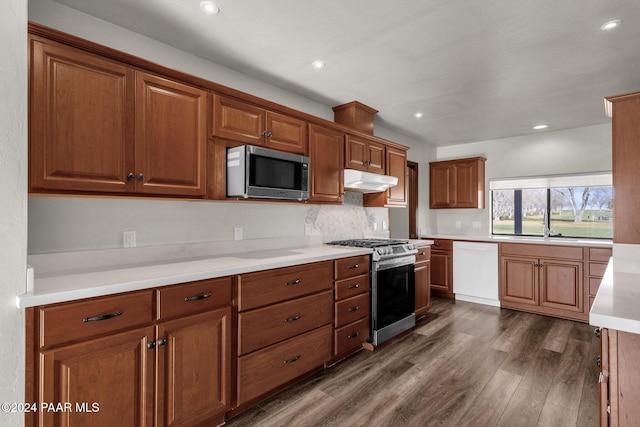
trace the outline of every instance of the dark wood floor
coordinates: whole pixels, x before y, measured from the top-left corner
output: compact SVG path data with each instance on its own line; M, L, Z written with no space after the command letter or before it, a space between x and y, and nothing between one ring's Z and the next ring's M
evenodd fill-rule
M594 337L592 326L576 322L470 303L436 299L427 317L420 321L413 332L375 352L363 351L268 400L227 422L227 426L475 426L538 426L585 427L597 425L597 381L599 370L595 363L599 350L599 340Z

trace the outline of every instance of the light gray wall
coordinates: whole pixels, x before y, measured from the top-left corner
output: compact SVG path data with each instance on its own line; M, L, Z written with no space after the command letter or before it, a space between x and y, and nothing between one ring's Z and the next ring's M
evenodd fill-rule
M17 403L24 402L25 363L24 312L15 308L15 297L25 291L26 283L27 227L27 44L26 36L27 10L27 0L7 0L3 3L0 18L0 94L0 168L0 248L0 335L2 342L0 349L0 402ZM0 411L0 426L23 426L23 414Z
M437 160L443 160L466 157L483 156L487 158L486 167L486 209L453 209L435 210L437 232L441 234L488 234L490 230L490 210L488 186L489 180L493 178L501 178L603 171L611 171L612 165L611 124L605 124L553 132L545 132L532 135L441 147L437 148ZM473 221L481 223L481 229L473 229ZM461 228L456 228L456 221L460 222Z

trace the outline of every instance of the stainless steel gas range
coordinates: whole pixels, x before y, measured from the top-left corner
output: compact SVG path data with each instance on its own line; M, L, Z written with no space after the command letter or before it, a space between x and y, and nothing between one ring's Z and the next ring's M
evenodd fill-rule
M371 307L370 319L371 331L371 343L376 346L393 337L415 326L415 287L414 272L415 256L417 252L415 245L411 244L406 240L388 239L354 239L329 242L327 244L333 245L372 248L370 289Z

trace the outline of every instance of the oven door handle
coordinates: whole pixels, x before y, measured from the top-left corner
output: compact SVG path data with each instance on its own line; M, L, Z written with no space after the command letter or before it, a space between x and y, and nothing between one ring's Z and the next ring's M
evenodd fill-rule
M410 256L405 256L379 261L374 263L375 270L378 271L386 270L403 266L406 266L415 264L415 255L408 255Z

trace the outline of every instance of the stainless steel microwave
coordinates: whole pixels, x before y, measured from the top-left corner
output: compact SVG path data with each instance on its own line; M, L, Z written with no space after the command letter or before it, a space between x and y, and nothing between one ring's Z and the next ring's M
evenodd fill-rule
M309 196L309 157L248 145L244 145L239 147L227 148L226 160L227 197L260 198L298 200L306 200Z

